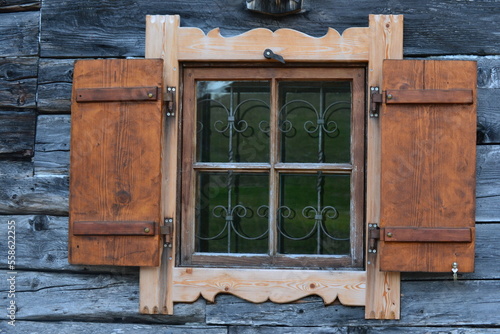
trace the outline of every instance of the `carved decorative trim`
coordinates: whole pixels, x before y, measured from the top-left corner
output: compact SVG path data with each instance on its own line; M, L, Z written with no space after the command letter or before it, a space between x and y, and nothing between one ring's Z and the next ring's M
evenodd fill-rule
M285 303L292 302L311 295L318 295L323 299L325 304L331 304L338 298L343 305L356 306L365 306L366 272L362 271L293 270L269 270L206 268L179 268L174 268L172 293L174 302L195 302L200 296L213 303L218 293L232 294L250 302L259 303L270 301L277 303Z
M230 37L222 37L219 28L214 29L206 34L198 28L188 28L180 27L179 31L178 50L179 61L201 60L214 61L245 61L266 60L263 54L264 50L269 49L283 57L287 61L368 61L369 56L370 34L369 28L349 28L341 34L331 27L323 37L313 37L292 29L280 29L274 32L263 28L254 29L239 35Z

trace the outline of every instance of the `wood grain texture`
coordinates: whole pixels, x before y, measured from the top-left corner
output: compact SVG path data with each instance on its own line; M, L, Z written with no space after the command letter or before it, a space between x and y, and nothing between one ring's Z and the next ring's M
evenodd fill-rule
M476 212L476 220L483 222L500 222L500 171L499 167L500 155L500 145L485 145L477 147L477 180L476 201L477 205Z
M38 89L37 104L38 110L42 113L70 113L71 105L71 86L73 75L73 71L75 59L40 59L38 73Z
M155 334L159 333L178 334L228 334L227 326L205 326L196 324L192 325L181 325L147 324L136 323L132 324L126 323L118 323L86 322L72 322L69 318L68 321L52 323L48 322L26 321L16 321L16 331L20 333L41 334L55 333L76 334L90 334L101 333L120 334L124 333L131 334ZM11 329L4 321L0 326L0 333L5 334Z
M274 32L262 28L251 30L240 35L229 37L223 37L218 28L210 31L206 34L198 28L180 28L179 33L179 60L185 60L246 61L255 60L266 61L263 53L265 49L269 48L275 53L283 57L287 62L292 61L368 61L369 49L369 37L368 28L351 28L344 31L341 36L336 30L330 28L324 36L319 38L313 37L292 29L280 29Z
M3 108L9 107L14 108L36 108L37 72L37 58L29 57L31 58L0 58L0 107Z
M28 158L33 156L34 152L36 115L34 111L13 112L5 111L0 111L0 157L21 157Z
M478 95L478 109L477 144L500 144L500 113L498 107L500 104L500 89L486 88L480 88L477 93Z
M2 190L0 193L0 213L7 214L37 214L64 215L68 215L69 180L67 176L30 177L17 179L11 175L0 178L0 186Z
M32 12L0 13L0 57L15 57L34 56L39 54L39 45L38 41L39 35L39 30L40 14L37 10Z
M172 246L162 250L160 267L141 267L139 286L140 290L139 311L146 314L159 313L172 315L174 311L174 306L172 298L172 285L173 269L175 262L177 242L176 233L177 225L172 223L171 237L164 239ZM163 58L163 71L162 76L164 97L167 92L167 87L180 87L179 74L180 69L177 57L178 28L180 24L180 16L146 16L146 58ZM177 169L171 166L177 166L178 138L178 124L179 110L173 110L174 117L165 118L163 126L166 130L163 134L161 151L164 158L161 165L163 176L161 190L162 205L161 210L163 217L178 218L177 209L178 198L177 193ZM175 99L179 101L179 88L174 93Z
M311 270L303 271L282 269L278 270L233 269L229 270L222 268L174 268L173 287L173 302L191 302L197 300L200 296L213 303L217 294L233 294L241 298L254 303L262 303L269 300L275 303L287 303L298 300L311 295L317 295L321 297L325 304L332 304L337 298L343 305L360 306L365 305L366 272L319 271Z
M37 125L35 143L35 155L33 159L34 173L37 176L56 176L54 175L66 176L69 174L70 144L70 115L39 115L37 119Z
M379 254L367 253L365 248L365 259L367 274L367 292L365 314L365 319L400 319L400 274L396 272L380 272ZM369 15L371 35L370 56L368 67L368 87L379 87L382 83L382 66L384 59L401 59L403 55L403 16L389 16ZM380 162L381 147L380 142L380 125L377 118L367 118L367 151L366 156L367 162L366 183L366 205L365 236L369 234L369 224L380 222L380 173L381 169Z
M135 102L120 102L80 103L76 102L76 93L79 89L100 88L120 88L144 86L162 86L162 60L90 60L76 62L73 90L71 140L70 219L69 260L75 264L100 264L158 266L159 260L160 234L153 237L141 236L74 236L72 232L72 223L80 221L153 221L158 227L163 218L161 211L161 174L162 105L161 98L156 101Z
M86 323L99 322L113 323L114 322L151 324L158 323L180 325L188 323L204 323L205 305L202 301L189 304L180 304L175 306L176 316L145 315L137 313L138 293L137 285L138 277L137 273L124 275L116 274L99 274L48 272L27 271L17 274L16 304L18 307L16 315L16 321L29 321L50 322L69 321ZM0 270L0 274L5 277L7 275L5 270ZM2 289L6 286L2 282Z
M382 135L382 155L381 210L380 227L447 228L469 228L474 226L475 196L475 129L476 115L475 104L446 105L440 104L405 105L388 105L383 105L380 119ZM449 272L453 263L458 263L460 272L470 272L474 270L474 243L396 243L383 241L378 244L381 258L381 269L385 271L416 271ZM463 61L385 61L383 90L400 89L472 89L475 97L476 77L476 63Z
M41 0L5 0L0 3L0 12L12 12L27 11L36 10L40 9L41 5Z
M298 30L313 36L322 37L330 26L340 32L351 27L366 27L368 14L400 14L407 15L405 33L405 55L469 54L484 55L500 53L500 47L495 36L499 29L496 23L499 11L497 2L478 0L454 3L444 0L435 1L431 0L406 2L402 1L378 1L358 0L354 6L352 1L344 0L337 1L319 0L306 5L304 14L291 15L278 19L245 10L243 2L224 0L208 1L194 1L172 0L167 3L160 0L121 1L119 11L114 1L107 1L96 0L86 1L85 6L75 6L73 1L45 0L42 9L41 42L41 53L43 57L95 57L144 56L144 15L180 14L185 27L197 27L207 32L222 25L222 36L233 36L255 28L266 28L274 31L283 27ZM92 43L88 42L91 35Z

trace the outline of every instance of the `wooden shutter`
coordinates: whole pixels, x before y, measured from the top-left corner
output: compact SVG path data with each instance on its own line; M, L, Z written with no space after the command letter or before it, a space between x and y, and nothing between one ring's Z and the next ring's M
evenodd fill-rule
M385 60L383 67L383 100L380 118L382 154L381 167L380 267L382 271L451 272L454 262L458 267L458 272L470 272L474 271L475 175L476 113L475 107L476 93L476 62L466 61Z
M69 261L74 264L145 266L159 266L161 208L160 204L162 179L161 168L161 142L163 125L162 106L162 60L152 59L137 59L133 60L84 60L75 62L73 85L71 141L70 200Z

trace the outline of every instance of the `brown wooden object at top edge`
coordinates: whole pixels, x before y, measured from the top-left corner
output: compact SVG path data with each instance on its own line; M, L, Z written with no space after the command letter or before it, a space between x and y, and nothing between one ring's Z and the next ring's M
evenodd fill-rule
M452 237L450 242L414 242L380 241L381 271L404 271L451 272L453 263L457 263L459 272L470 272L474 270L475 178L475 158L476 114L474 101L476 94L476 63L468 61L385 60L384 67L383 91L398 90L422 90L427 91L440 90L457 91L468 90L473 97L472 101L465 100L430 103L424 99L434 93L424 93L422 104L403 102L383 105L380 117L382 138L381 185L381 210L380 225L387 233L389 228L423 228L430 233L435 229L449 229L452 236L454 229L470 229L471 242L455 242Z
M70 192L70 220L69 261L74 264L153 266L159 265L160 234L151 232L160 230L147 224L155 223L159 227L161 216L160 204L161 192L161 162L163 118L161 97L152 101L121 101L117 102L95 101L76 102L76 92L82 89L121 89L133 87L160 87L162 82L162 60L142 60L91 60L79 61L75 63L72 110ZM145 235L132 231L138 226L143 230Z

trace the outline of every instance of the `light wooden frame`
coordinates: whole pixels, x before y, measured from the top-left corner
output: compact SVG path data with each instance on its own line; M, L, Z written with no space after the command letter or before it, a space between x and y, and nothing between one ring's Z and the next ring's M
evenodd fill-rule
M173 237L171 247L164 248L161 267L140 267L140 312L151 314L173 314L173 302L191 302L202 296L212 302L218 293L231 293L252 302L262 302L269 300L279 303L285 303L311 295L320 295L327 304L337 299L344 305L365 306L365 318L370 319L400 319L400 273L379 272L378 254L366 253L365 258L365 271L273 270L199 268L187 268L175 267L176 241ZM329 29L325 36L317 38L289 29L280 29L275 32L265 29L255 29L235 37L222 37L218 28L206 34L198 28L180 27L180 19L178 15L166 16L155 15L146 17L146 58L164 58L164 87L179 87L179 63L187 61L231 61L264 62L263 51L268 48L281 55L289 62L341 63L352 62L367 64L367 86L380 86L382 82L382 63L384 59L402 59L403 16L395 15L369 15L369 27L346 29L341 36L335 29ZM380 211L380 131L377 119L367 118L366 223L378 223ZM165 184L162 195L164 217L176 217L177 170L167 166L177 166L177 141L178 135L177 116L167 118L165 137L165 149L163 153Z

